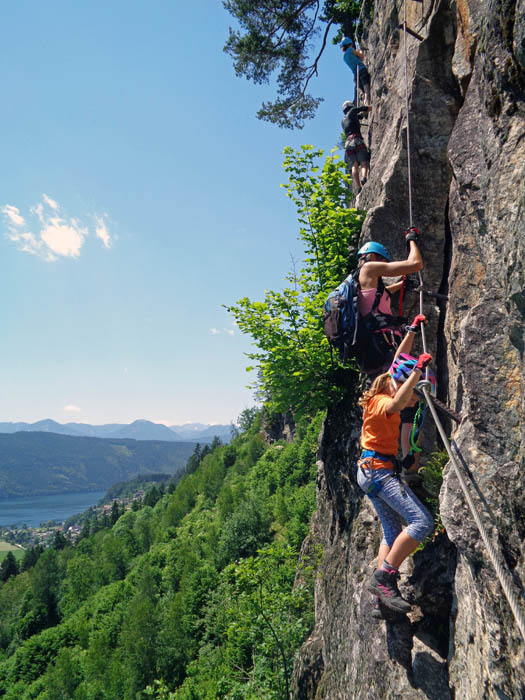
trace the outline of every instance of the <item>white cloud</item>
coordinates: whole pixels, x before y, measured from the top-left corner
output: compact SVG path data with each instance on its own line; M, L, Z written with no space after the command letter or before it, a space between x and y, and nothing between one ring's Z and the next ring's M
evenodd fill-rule
M221 331L215 328L209 328L210 332L212 335L216 335L221 333Z
M5 205L2 209L2 211L8 219L11 224L15 226L24 226L25 222L24 218L20 215L19 210L17 207L10 205Z
M62 219L57 217L51 217L40 233L41 239L48 246L50 250L59 255L66 257L78 257L88 231L87 229L80 226L79 222L74 219L70 220L69 224Z
M109 233L105 222L104 217L95 217L96 225L95 231L96 235L103 243L106 248L109 248L111 245L111 238Z
M40 203L30 208L32 209L30 209L31 214L36 215L40 222L44 224L44 210L43 205L44 204Z
M82 409L74 405L70 404L65 406L64 407L63 411L79 413Z
M55 211L59 209L59 206L57 202L44 193L42 196L43 199L46 204Z
M235 332L234 330L230 329L224 329L225 333L230 334L228 335L233 336Z
M6 235L9 239L18 245L19 250L42 257L48 261L54 261L58 258L49 250L47 250L45 245L41 240L37 240L32 233L21 233L11 232Z
M18 208L9 204L4 205L1 209L5 219L7 230L6 237L18 246L18 250L36 255L47 261L55 261L61 257L79 258L85 240L92 232L88 225L64 213L58 202L44 193L41 201L29 209L32 220L29 224L20 213ZM93 215L91 218L95 220L94 234L103 244L106 249L110 247L112 238L105 221L106 215L102 216Z

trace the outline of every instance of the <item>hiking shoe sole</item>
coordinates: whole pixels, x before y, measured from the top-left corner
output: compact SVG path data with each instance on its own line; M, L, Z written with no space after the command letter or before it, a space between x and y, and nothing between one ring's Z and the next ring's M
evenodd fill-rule
M374 607L371 613L371 617L374 619L379 620L384 620L385 618L380 608L381 607Z

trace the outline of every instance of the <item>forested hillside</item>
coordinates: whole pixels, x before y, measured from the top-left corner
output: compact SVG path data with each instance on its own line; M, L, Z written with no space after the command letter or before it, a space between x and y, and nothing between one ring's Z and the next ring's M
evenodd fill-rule
M21 432L12 434L0 434L0 498L19 496L102 490L117 482L128 480L140 474L164 472L172 475L183 469L195 446L189 442L139 441L131 439L111 439L80 437L33 432Z
M229 697L234 698L279 697L279 688L290 681L293 656L313 624L313 580L316 557L301 564L299 585L293 588L299 549L306 534L315 502L315 455L322 414L298 428L298 437L293 444L265 443L260 416L248 411L244 430L230 445L219 447L199 461L194 459L175 491L151 506L124 513L112 527L90 534L73 547L62 542L37 557L26 557L22 572L7 579L0 589L0 696L10 700L29 698L83 700L94 698L112 700L167 696L163 688L174 690L173 698Z

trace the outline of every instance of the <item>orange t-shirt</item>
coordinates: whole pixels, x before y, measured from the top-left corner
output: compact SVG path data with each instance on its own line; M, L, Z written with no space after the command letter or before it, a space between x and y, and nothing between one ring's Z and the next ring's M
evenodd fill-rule
M361 444L363 449L374 450L383 454L392 455L397 455L401 418L398 412L386 414L386 405L392 398L386 394L377 394L370 399L364 408Z

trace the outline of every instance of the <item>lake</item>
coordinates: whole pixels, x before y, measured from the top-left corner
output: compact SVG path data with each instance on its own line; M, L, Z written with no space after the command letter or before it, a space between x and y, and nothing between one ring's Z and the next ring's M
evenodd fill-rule
M14 525L21 526L25 523L30 527L35 527L50 520L63 521L73 515L81 513L98 502L105 495L106 491L95 491L91 492L73 493L25 497L14 497L6 499L0 499L0 526L7 526Z

